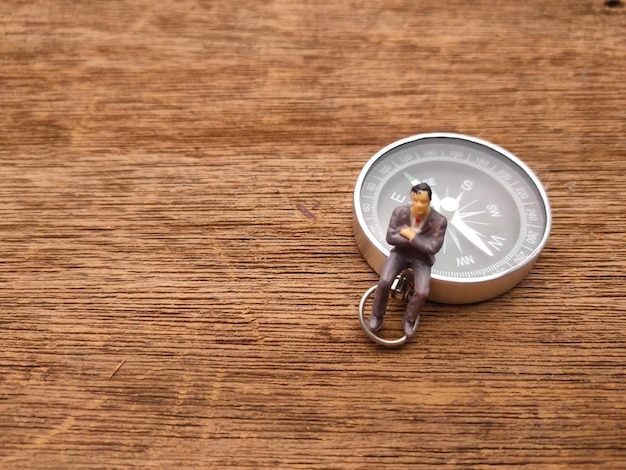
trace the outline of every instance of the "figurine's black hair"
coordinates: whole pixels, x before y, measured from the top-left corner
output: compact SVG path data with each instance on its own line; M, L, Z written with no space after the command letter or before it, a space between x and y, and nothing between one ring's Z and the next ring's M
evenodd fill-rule
M430 201L432 198L432 191L430 187L427 183L422 182L412 187L411 192L416 194L420 192L421 191L426 191Z

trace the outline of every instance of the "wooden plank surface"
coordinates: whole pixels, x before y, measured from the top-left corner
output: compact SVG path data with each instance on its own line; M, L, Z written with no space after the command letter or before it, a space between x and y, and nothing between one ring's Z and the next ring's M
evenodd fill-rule
M624 296L626 176L626 8L621 1L587 0L576 2L407 1L363 2L113 0L102 2L6 0L0 6L0 468L431 468L445 464L452 468L624 468L626 464L626 300ZM351 193L360 168L377 150L399 138L432 131L459 132L487 139L517 154L539 175L550 197L554 220L550 242L530 275L507 295L472 306L427 305L416 338L403 349L387 350L372 343L360 328L355 310L361 294L378 279L360 255L351 232Z

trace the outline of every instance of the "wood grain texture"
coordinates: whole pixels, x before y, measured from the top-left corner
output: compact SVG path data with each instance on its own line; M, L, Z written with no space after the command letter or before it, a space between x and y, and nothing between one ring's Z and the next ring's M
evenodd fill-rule
M626 464L626 299L624 295L626 188L626 8L619 2L386 1L382 2L201 0L6 1L0 9L0 468L434 468L624 468ZM351 193L360 168L378 149L402 137L432 131L459 132L487 139L517 154L539 175L550 196L554 220L550 242L530 275L514 290L492 301L470 306L427 305L415 340L400 350L378 348L361 331L355 309L361 294L378 279L356 249L351 228Z

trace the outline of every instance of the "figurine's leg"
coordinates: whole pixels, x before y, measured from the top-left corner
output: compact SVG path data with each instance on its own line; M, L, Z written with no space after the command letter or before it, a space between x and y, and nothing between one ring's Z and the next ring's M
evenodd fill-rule
M368 323L371 331L376 332L382 327L383 321L383 317L387 308L389 295L392 284L398 273L407 267L407 263L404 257L392 250L383 267L375 294L372 310L372 315L368 318Z
M412 266L414 274L414 292L409 301L407 306L406 313L403 317L404 325L404 331L407 338L411 338L414 333L414 325L421 310L430 291L431 266L416 260Z

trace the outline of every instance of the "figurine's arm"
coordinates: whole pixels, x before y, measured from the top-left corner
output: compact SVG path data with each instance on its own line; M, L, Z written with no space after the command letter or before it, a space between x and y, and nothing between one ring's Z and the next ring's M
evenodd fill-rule
M409 246L409 240L400 233L407 225L402 223L402 219L401 214L402 209L399 207L393 211L388 228L386 237L386 241L390 244L396 246Z
M447 219L442 217L439 223L433 227L428 233L421 233L417 234L411 238L410 243L412 246L420 252L427 255L435 255L442 247L447 226Z

